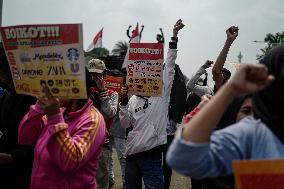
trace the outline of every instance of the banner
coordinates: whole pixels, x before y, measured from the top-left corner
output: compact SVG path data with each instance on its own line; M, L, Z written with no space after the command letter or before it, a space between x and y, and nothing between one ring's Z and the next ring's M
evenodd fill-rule
M163 86L163 63L164 59L163 54L164 54L163 49L163 43L130 43L129 54L129 58L126 69L127 69L127 76L126 83L128 86L128 90L129 94L132 94L146 96L162 96Z
M49 24L47 25L24 25L5 27L1 27L1 35L13 78L15 89L17 93L35 96L42 96L42 86L48 86L53 96L75 99L87 98L85 75L85 61L83 49L82 34L82 24Z
M116 76L106 75L105 82L106 88L110 89L119 93L121 92L121 89L123 85L123 79L125 79L121 76Z
M284 160L242 160L240 161L234 161L233 164L234 172L236 183L238 189L282 189L284 185L283 186L284 174Z

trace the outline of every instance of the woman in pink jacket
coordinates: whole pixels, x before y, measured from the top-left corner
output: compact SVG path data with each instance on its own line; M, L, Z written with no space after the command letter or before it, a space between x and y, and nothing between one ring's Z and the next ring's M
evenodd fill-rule
M34 159L31 182L31 189L78 189L96 189L96 175L97 163L100 152L105 139L106 132L104 119L97 109L93 105L91 100L61 100L51 96L49 92L45 92L46 96L39 99L35 105L31 106L30 111L25 115L20 124L19 129L19 143L25 145L35 145L35 150Z

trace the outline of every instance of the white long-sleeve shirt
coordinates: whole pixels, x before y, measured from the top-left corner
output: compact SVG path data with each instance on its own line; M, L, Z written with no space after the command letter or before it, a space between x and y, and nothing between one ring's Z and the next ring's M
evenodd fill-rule
M163 93L162 97L155 97L143 98L133 95L126 106L120 106L120 110L119 114L121 123L121 126L126 128L131 127L133 128L128 134L126 142L126 155L136 154L137 153L146 151L158 146L165 144L167 141L167 136L166 127L169 121L168 112L168 108L170 101L170 95L173 81L175 73L174 69L175 65L175 61L177 56L177 49L169 49L167 55L164 72L164 80ZM145 101L148 100L148 106L149 107L145 108Z
M205 69L201 67L191 78L187 80L186 85L188 95L191 91L192 92L196 94L200 97L207 94L212 95L214 95L214 93L211 87L207 86L201 86L196 84L201 75L205 74L206 72L206 70Z

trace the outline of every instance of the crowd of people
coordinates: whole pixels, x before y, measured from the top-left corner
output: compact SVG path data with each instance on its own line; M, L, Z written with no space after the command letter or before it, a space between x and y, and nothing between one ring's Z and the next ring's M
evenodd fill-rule
M220 188L225 189L235 187L234 174L232 167L232 160L253 159L280 159L284 157L284 119L282 108L284 104L283 95L284 79L284 45L280 45L272 50L257 64L243 64L232 77L230 71L224 67L229 49L238 36L238 27L232 26L226 30L226 40L222 49L215 62L207 60L191 78L184 75L186 86L186 108L184 115L183 123L179 124L169 116L169 109L174 78L177 55L178 34L184 27L182 20L178 20L173 27L163 71L163 92L161 97L134 95L128 95L128 87L125 82L120 92L116 92L107 88L105 84L106 66L102 60L92 59L86 64L86 86L88 95L88 99L66 99L53 96L45 84L42 88L44 95L40 97L32 97L15 93L11 74L3 46L1 46L0 63L0 188L60 189L65 188L76 189L91 188L106 189L111 188L116 182L114 175L112 155L114 149L116 150L121 169L123 189L141 189L143 183L146 189L170 189L172 169L191 178L192 189ZM212 71L214 87L207 86L207 69L213 65ZM161 34L156 35L158 43L164 43L164 36L161 28ZM131 38L128 26L127 35ZM205 79L200 78L205 73Z

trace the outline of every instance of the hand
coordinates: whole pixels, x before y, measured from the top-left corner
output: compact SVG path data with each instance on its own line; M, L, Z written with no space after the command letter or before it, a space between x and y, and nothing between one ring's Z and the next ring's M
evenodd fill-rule
M143 28L144 28L144 25L140 26Z
M203 69L207 69L207 68L211 67L211 66L213 63L213 61L208 60L201 66Z
M162 29L163 28L159 28L160 31L163 32Z
M226 30L227 38L228 41L232 43L237 37L238 35L238 29L239 31L238 27L234 26L232 26Z
M201 98L201 102L199 103L198 108L201 109L209 102L212 97L211 95L203 95Z
M133 25L129 25L128 29L130 29L132 26Z
M120 100L122 101L126 99L127 97L128 99L128 87L129 86L126 85L122 86L120 94Z
M273 82L274 78L274 76L268 74L268 70L267 67L261 64L246 64L248 65L241 66L239 70L233 76L228 82L227 85L231 87L232 88L234 93L238 95L243 94L254 93L262 90Z
M45 115L48 117L49 117L56 114L60 112L60 106L59 99L55 97L52 96L48 87L44 87L43 90L43 92L46 94L42 97L39 97L38 100L38 102L44 111Z
M105 83L103 76L104 75L93 75L92 79L93 77L93 79L96 83L97 87L99 91L103 91L106 90Z
M182 21L183 20L179 19L174 26L173 31L173 37L177 37L177 35L179 31L180 30L185 26L182 22Z

